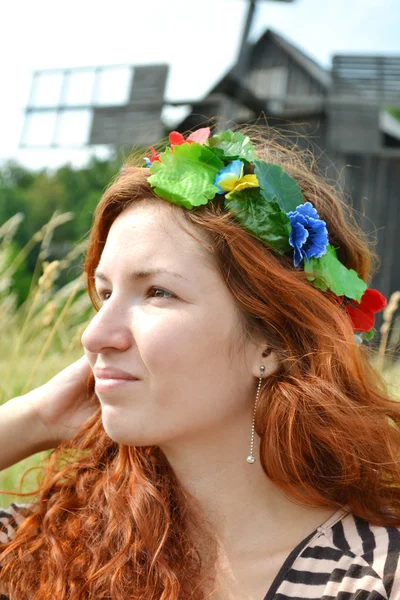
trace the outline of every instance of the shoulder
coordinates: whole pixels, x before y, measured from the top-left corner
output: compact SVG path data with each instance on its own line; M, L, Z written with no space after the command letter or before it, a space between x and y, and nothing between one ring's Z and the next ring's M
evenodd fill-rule
M342 508L323 524L294 550L278 581L278 587L271 590L271 594L266 596L265 600L313 600L321 598L325 599L358 600L400 600L400 528L374 525Z
M0 507L0 543L6 543L11 540L14 536L18 527L29 515L33 514L32 504L23 504L13 503L7 508Z
M323 528L319 543L322 539L326 540L326 549L335 563L331 584L332 590L337 586L338 592L349 591L360 592L360 597L382 598L396 600L400 600L400 528L375 525L349 512L328 528ZM371 594L364 596L361 592Z

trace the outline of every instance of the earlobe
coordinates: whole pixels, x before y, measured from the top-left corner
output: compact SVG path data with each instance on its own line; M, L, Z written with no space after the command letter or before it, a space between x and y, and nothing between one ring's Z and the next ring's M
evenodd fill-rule
M253 371L254 377L260 377L260 367L263 365L265 368L263 378L265 378L271 375L277 371L279 367L279 363L277 354L269 348L265 348L258 360L258 364L255 364Z

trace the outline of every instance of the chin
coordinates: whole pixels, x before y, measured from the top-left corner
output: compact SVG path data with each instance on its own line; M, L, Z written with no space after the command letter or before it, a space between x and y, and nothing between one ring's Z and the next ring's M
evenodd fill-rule
M129 446L134 446L145 445L144 443L138 440L135 440L132 434L117 428L109 425L105 425L103 421L103 427L108 437L114 442L118 444Z
M104 430L109 438L116 443L128 446L141 446L150 445L149 441L143 438L139 431L135 431L134 428L130 428L128 423L123 421L120 417L118 419L102 414L102 422Z
M168 428L146 427L149 421L148 416L141 414L129 414L130 419L127 419L127 410L112 404L102 404L102 412L101 416L103 428L108 437L116 443L133 447L142 446L158 446L167 441L171 441L172 433Z

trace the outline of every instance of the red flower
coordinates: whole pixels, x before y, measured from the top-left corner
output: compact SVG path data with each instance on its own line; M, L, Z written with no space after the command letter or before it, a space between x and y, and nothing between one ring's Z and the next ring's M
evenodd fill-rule
M351 300L345 305L345 309L351 319L353 326L355 332L366 332L370 330L374 327L374 314L384 309L387 303L386 299L378 290L367 288L364 293L359 303L355 301Z
M153 146L148 147L150 148L152 154L149 160L151 164L156 161L160 161L160 159L159 155L155 150Z
M210 127L205 127L207 128L202 128L192 133L188 136L186 141L183 135L176 131L171 132L169 136L169 140L171 144L171 150L173 151L174 146L182 144L186 142L189 143L195 142L203 146L210 135ZM161 161L160 156L151 145L150 149L152 153L151 157L144 157L144 161L146 162L146 166L150 168L154 161Z
M174 146L183 144L185 141L183 135L176 131L174 131L169 134L169 140L171 144L171 148L175 147Z
M205 141L209 138L210 134L210 127L205 127L207 128L202 128L190 134L186 140L185 139L182 134L176 131L171 132L169 136L169 140L171 144L171 148L177 145L180 145L186 142L190 143L195 142L201 144L199 145L204 145Z

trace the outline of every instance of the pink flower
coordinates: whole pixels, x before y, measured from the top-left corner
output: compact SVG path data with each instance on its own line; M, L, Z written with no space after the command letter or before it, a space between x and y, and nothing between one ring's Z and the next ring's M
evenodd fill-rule
M169 140L171 144L171 148L177 145L180 145L186 142L189 143L195 142L203 146L210 135L210 127L205 127L207 128L202 128L192 133L188 136L186 140L182 134L176 131L171 132L169 135Z

